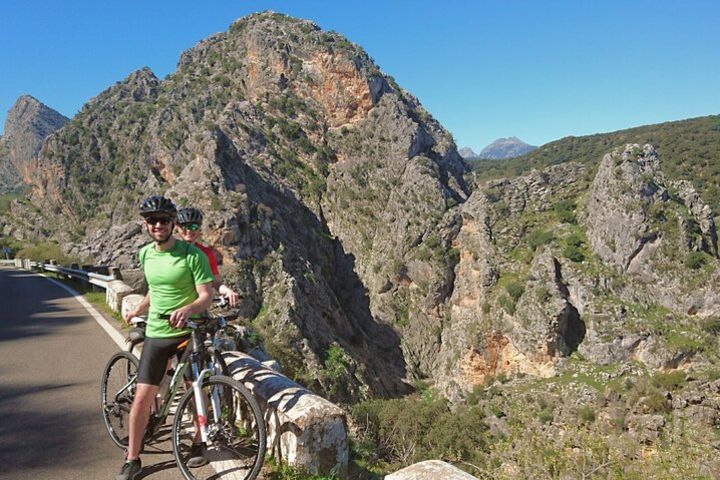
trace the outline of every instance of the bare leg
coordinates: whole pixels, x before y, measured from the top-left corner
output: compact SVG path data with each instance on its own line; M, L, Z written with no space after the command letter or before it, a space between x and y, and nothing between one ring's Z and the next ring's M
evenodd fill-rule
M142 443L142 439L150 414L153 403L158 390L158 386L140 383L139 382L130 414L129 440L127 456L127 460L133 460L138 458Z

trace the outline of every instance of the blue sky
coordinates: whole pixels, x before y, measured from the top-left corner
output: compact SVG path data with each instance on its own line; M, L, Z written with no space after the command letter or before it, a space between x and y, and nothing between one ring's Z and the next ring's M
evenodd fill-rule
M412 93L453 134L459 147L469 146L478 151L496 138L514 135L536 146L569 135L583 135L672 120L720 113L720 1L518 1L316 1L124 0L66 1L0 0L0 126L17 96L27 93L67 116L73 116L86 101L135 70L147 65L161 78L173 71L181 52L212 33L226 30L232 21L247 14L268 9L315 21L322 29L335 30L366 49L383 71Z

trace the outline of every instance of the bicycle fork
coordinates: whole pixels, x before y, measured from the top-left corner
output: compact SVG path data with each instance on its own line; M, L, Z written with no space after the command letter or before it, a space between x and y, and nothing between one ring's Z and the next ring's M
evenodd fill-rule
M203 393L202 389L205 379L213 375L213 367L210 365L198 373L198 361L191 362L193 373L193 378L197 379L192 382L197 418L197 426L199 429L202 442L207 444L211 444L208 422L207 396ZM213 388L210 395L210 400L212 407L213 422L216 426L220 421L221 410L220 399L220 394L217 388Z

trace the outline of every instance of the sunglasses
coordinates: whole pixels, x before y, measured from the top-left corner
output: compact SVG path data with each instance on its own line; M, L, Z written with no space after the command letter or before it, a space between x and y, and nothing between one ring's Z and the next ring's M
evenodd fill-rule
M187 223L183 224L179 224L179 227L184 230L194 231L198 231L201 227L202 226L198 223Z
M150 225L154 225L158 223L162 225L166 225L172 222L173 221L172 217L164 216L151 216L145 218L146 223Z

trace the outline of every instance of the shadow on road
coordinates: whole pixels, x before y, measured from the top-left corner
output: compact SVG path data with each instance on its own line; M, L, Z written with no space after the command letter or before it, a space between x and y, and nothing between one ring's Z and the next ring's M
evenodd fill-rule
M53 334L53 330L77 324L83 321L82 315L68 315L67 307L63 308L59 305L59 300L68 298L69 294L55 285L38 276L20 272L3 270L3 281L1 287L4 299L0 297L0 342ZM29 301L17 301L24 298ZM34 290L31 296L29 290Z
M5 475L11 472L17 473L14 478L33 478L28 472L40 466L66 466L69 458L74 466L81 468L88 444L87 440L79 431L87 419L87 411L69 404L62 405L62 414L58 413L58 405L51 405L46 409L31 398L39 392L54 390L59 393L73 388L76 384L16 386L4 384L0 402L0 409L3 413L3 420L0 426L0 464Z

